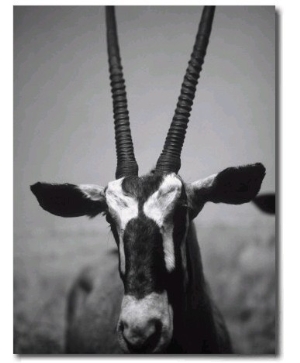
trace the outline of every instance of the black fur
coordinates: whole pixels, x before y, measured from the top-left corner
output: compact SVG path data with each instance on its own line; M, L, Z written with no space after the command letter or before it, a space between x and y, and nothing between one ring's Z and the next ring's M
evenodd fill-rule
M125 294L133 295L137 298L141 298L153 292L161 292L165 289L167 272L165 267L163 245L162 237L159 229L155 222L141 214L138 218L131 220L126 227L124 235L124 244L126 267L125 277L124 282Z
M141 177L132 176L134 177L125 177L122 183L122 188L125 194L130 195L128 196L135 197L139 202L139 208L141 209L146 200L156 191L157 191L159 187L163 180L163 176L158 174L148 174Z
M260 163L259 163L237 167L230 167L218 173L212 187L213 189L211 193L212 196L211 201L215 203L242 204L251 201L256 196L260 189L266 170L264 166Z
M274 193L269 193L265 194L261 194L254 198L252 202L262 211L266 213L274 215L276 212L276 198Z
M55 184L38 182L30 187L31 190L36 197L41 207L48 212L55 215L63 217L75 217L87 215L93 217L105 210L105 205L104 198L98 201L92 200L86 197L76 185L67 183L63 184Z

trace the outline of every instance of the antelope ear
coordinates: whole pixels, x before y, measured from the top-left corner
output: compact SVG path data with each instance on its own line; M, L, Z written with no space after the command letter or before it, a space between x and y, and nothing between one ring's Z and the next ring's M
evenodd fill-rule
M209 201L216 203L236 204L241 204L249 202L254 199L260 189L262 181L265 175L265 167L260 163L236 167L231 167L224 170L205 179L187 185L187 192L192 218L194 218L202 209L205 203Z
M56 184L43 183L39 182L29 187L36 197L41 207L45 210L55 215L63 217L75 217L87 215L88 216L93 217L102 212L106 209L106 202L104 192L103 193L104 188L94 185Z

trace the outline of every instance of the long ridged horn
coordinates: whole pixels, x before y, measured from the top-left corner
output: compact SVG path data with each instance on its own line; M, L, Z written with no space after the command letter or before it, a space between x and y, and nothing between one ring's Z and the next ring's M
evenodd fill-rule
M115 136L117 159L116 179L126 176L138 175L138 166L134 155L134 151L130 127L129 116L125 83L123 76L118 40L114 6L106 6L106 13L107 43L110 76L112 97L113 99L113 108L115 131Z
M180 94L173 119L167 135L163 150L156 164L156 172L163 173L178 172L181 166L181 162L180 157L191 110L201 69L203 64L206 51L209 41L215 9L215 6L205 6L203 10L202 15L197 34L195 43L182 85Z

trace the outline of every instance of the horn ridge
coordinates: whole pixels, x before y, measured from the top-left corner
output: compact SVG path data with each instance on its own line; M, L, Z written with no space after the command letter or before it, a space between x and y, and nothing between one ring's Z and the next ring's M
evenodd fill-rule
M181 162L180 158L191 111L198 81L206 53L206 51L211 31L215 8L215 6L206 6L203 10L193 50L184 78L173 118L166 138L163 150L157 162L156 169L157 172L167 173L172 172L178 172L181 166Z
M115 139L117 159L116 179L120 178L124 176L138 175L138 166L134 154L134 150L130 128L129 115L125 82L123 74L123 68L121 64L121 60L119 48L115 15L115 11L113 6L107 6L106 9L107 45L108 53L110 80L111 90L113 102L114 126L115 130Z

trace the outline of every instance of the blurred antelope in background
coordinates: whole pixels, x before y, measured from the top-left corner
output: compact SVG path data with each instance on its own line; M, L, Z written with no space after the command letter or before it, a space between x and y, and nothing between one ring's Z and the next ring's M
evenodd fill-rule
M106 186L36 183L30 187L42 208L55 215L68 217L105 215L110 226L118 248L118 264L108 271L106 278L97 274L97 266L85 269L76 280L70 292L67 305L66 353L186 353L221 354L232 353L231 341L222 317L210 296L204 275L199 247L193 221L207 202L233 204L242 204L252 201L259 192L266 168L260 163L230 168L187 185L178 174L182 163L180 157L198 80L205 56L214 17L215 6L204 7L192 54L186 71L172 122L162 151L153 170L145 176L139 176L131 135L125 85L122 70L114 11L113 7L106 7L107 38L110 75L113 103L117 160L116 178Z

